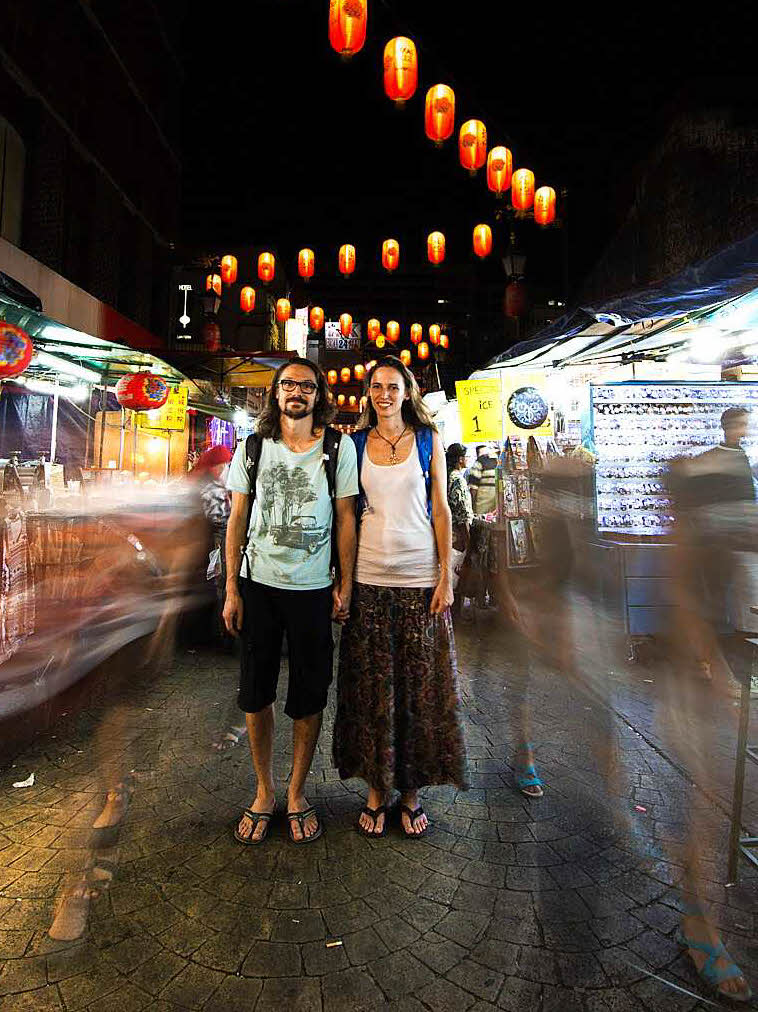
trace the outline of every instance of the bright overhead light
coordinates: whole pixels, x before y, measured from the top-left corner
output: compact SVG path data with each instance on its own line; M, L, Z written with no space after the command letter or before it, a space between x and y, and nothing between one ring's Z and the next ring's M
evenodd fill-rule
M101 379L100 374L90 369L87 369L75 363L51 354L40 349L36 354L34 362L38 365L49 368L63 374L72 376L76 378L87 382L98 383Z
M449 301L445 299L438 299L437 302L439 304L445 304Z
M233 423L235 427L242 428L248 427L250 419L247 413L242 410L235 410L233 418Z

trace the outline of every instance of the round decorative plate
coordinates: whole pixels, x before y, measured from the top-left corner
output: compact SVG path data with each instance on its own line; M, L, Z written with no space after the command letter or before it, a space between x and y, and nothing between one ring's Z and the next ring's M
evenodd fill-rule
M530 386L525 386L514 391L508 400L507 407L508 416L513 423L523 429L535 429L541 426L547 420L549 411L548 405L537 388Z

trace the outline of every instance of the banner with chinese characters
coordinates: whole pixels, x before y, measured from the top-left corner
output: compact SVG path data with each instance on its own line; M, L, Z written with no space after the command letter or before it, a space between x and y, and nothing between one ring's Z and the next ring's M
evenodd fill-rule
M325 346L326 350L337 351L357 351L360 347L360 324L354 324L351 335L347 338L342 335L339 320L335 321L326 321L324 326L325 338Z
M505 369L501 371L502 385L502 408L505 432L505 436L520 436L553 437L553 412L548 390L547 378L544 372L535 370Z
M460 381L456 381L456 394L461 425L462 439L463 443L473 443L494 440L501 440L502 436L501 378L497 378Z
M170 387L167 401L161 408L153 410L136 413L136 424L140 427L146 429L183 431L186 423L188 392L187 387L179 386L177 387Z

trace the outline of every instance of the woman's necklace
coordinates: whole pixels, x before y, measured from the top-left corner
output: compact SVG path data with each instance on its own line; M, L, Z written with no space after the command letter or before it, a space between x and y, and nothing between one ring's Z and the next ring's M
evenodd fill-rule
M393 465L398 463L396 451L396 447L407 431L407 424L401 433L393 442L385 437L379 432L377 427L374 428L374 431L377 436L390 446L390 457L389 464Z

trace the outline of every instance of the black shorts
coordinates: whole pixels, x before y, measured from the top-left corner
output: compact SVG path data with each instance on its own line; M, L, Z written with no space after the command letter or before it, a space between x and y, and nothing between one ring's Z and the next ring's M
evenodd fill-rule
M286 629L289 654L289 679L285 713L294 720L320 713L325 708L333 667L333 645L331 624L332 587L315 590L288 590L270 587L247 579L240 579L239 583L243 604L242 646L240 684L238 706L246 713L259 712L275 701L280 665L283 636Z

